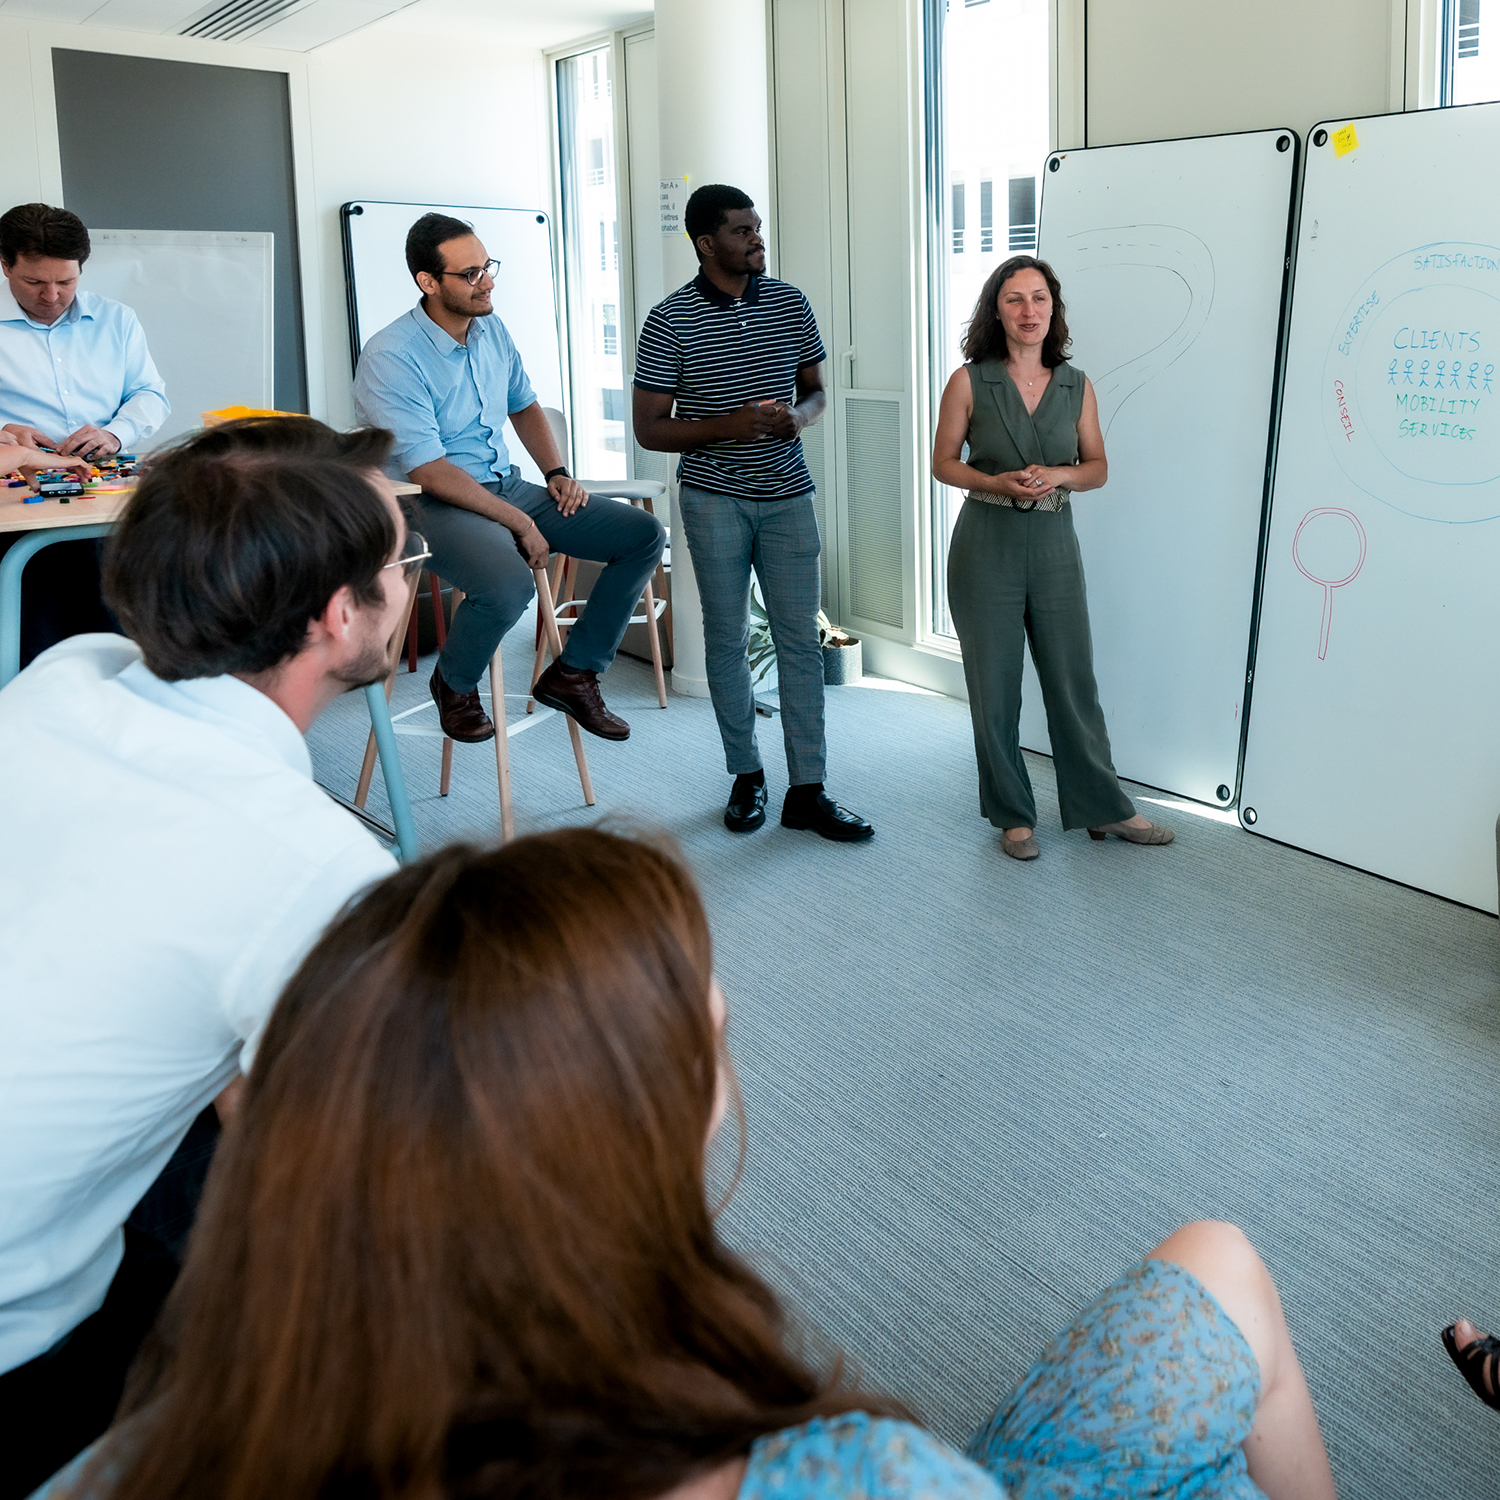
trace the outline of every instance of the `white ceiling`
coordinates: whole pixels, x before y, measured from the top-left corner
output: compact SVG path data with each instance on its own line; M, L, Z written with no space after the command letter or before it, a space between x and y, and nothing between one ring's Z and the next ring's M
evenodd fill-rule
M89 24L154 34L199 34L304 52L369 25L402 33L447 37L468 43L544 49L649 15L653 0L638 0L633 4L611 4L606 0L0 0L0 18L47 20L71 24Z

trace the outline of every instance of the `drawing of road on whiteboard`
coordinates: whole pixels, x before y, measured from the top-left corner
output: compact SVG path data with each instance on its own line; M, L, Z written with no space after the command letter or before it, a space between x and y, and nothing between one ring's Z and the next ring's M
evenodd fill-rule
M1320 507L1309 511L1298 526L1292 545L1293 562L1304 577L1323 588L1323 606L1317 659L1325 661L1328 648L1335 590L1345 587L1358 577L1366 558L1367 540L1363 525L1353 512L1339 507Z
M1324 431L1331 450L1347 478L1364 493L1414 518L1454 525L1500 519L1500 248L1463 242L1436 242L1407 250L1375 270L1350 298L1332 332L1321 388Z
M1179 324L1153 347L1092 379L1099 407L1101 426L1106 437L1115 415L1129 398L1185 354L1205 327L1213 304L1215 288L1214 260L1207 244L1191 232L1173 226L1145 224L1102 228L1078 232L1067 237L1071 273L1134 268L1168 271L1180 279L1188 292L1187 308Z

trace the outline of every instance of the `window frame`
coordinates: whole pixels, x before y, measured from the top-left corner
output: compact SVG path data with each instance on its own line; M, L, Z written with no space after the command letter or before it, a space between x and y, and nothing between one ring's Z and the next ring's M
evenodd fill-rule
M923 284L917 291L925 357L918 365L919 436L930 454L942 390L948 376L944 274L950 229L947 207L953 190L943 147L941 26L950 0L915 0L921 88L916 103L922 173L923 214L915 228L921 237ZM1087 146L1087 0L1048 0L1049 100L1048 151ZM915 645L955 659L960 655L957 636L939 628L939 613L946 615L946 539L938 536L939 485L924 462L927 479L917 511L917 589ZM1007 214L1005 234L1008 240L1008 177L993 176L995 187L1005 184ZM977 205L966 217L976 221L974 244L978 244ZM1040 226L1041 193L1036 203L1038 231Z

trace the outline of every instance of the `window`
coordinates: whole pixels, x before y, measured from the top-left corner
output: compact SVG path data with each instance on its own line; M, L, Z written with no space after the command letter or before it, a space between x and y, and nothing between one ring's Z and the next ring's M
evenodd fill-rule
M1036 179L1033 175L1009 179L1009 250L1011 254L1034 252L1037 244Z
M1443 28L1442 48L1443 70L1441 100L1443 104L1462 104L1491 101L1500 98L1500 36L1494 31L1499 0L1444 0L1442 16Z
M935 186L928 205L930 319L935 403L952 371L962 363L961 340L979 292L989 274L1010 254L1034 252L1037 242L1040 173L1050 146L1051 94L1049 0L924 0L927 182ZM933 484L931 513L933 609L932 631L952 636L945 589L948 540L963 498L958 492ZM978 184L978 235L966 234L966 184ZM1002 183L1007 219L1002 230L996 223L995 182ZM1002 83L997 82L995 58L1006 58Z
M604 47L556 61L564 261L567 308L574 472L602 479L625 479L627 471L622 425L624 377L621 357L618 310L622 301L617 244L614 117L610 86L611 49Z

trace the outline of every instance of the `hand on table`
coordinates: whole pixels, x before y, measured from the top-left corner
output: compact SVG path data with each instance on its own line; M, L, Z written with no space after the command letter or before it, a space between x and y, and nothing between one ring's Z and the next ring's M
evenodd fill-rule
M547 489L562 516L570 516L577 510L588 503L589 495L586 489L575 479L567 475L558 475L548 482Z
M530 521L526 529L515 536L516 547L532 570L546 567L550 556L550 547L534 521Z
M0 436L5 436L23 447L56 450L61 446L59 441L26 424L14 423L0 427Z
M49 470L76 470L85 481L92 476L92 466L87 460L76 456L36 453L31 456L35 461L23 461L16 466L18 471L34 491L37 487L37 477L41 472Z
M63 454L76 454L89 459L107 457L121 450L120 440L113 434L92 424L86 424L74 432L58 446Z

